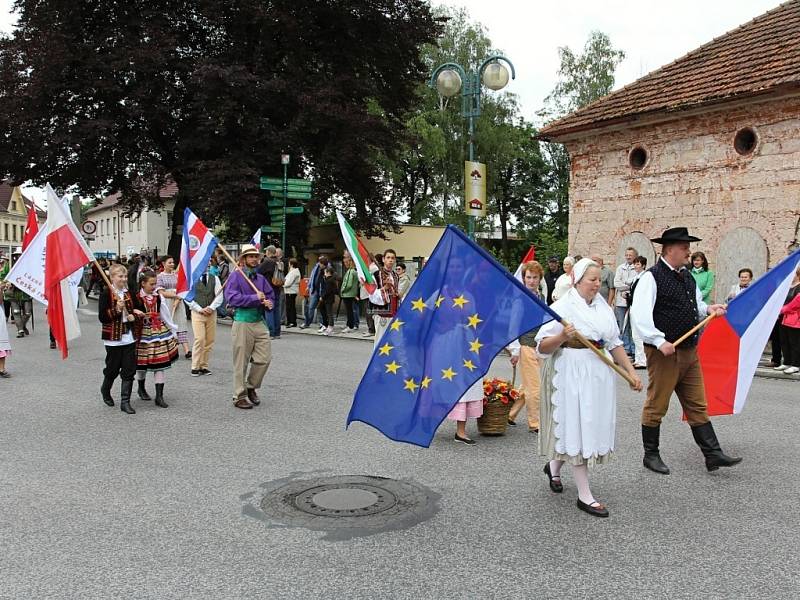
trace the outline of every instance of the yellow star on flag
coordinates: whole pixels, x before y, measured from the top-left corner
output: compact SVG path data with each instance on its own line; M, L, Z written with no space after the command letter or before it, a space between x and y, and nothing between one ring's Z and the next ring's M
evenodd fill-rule
M469 317L468 318L468 322L469 320L468 326L472 327L477 330L477 325L481 322L483 322L483 320L479 318L478 314L476 313Z
M395 331L399 331L400 327L405 323L399 319L395 319L392 323L390 327L391 330Z
M405 385L403 389L411 391L412 393L415 392L418 387L420 387L414 380L413 378L409 378L411 379L404 380Z
M440 294L435 302L436 309L437 308L439 308L442 303L445 299L445 297L441 295Z
M463 362L463 366L467 368L471 371L473 371L476 367L471 360L469 360L465 359Z
M412 311L414 310L418 310L422 313L427 306L426 305L423 299L420 297L419 299L412 301Z
M427 389L432 381L432 379L431 378L427 376L423 378L421 382L421 386L423 389Z
M391 372L392 374L396 374L401 365L400 365L394 361L385 365L387 373Z
M447 367L449 368L445 370L441 370L442 372L442 379L447 379L451 382L453 378L457 373L453 371L451 367Z
M470 350L475 353L478 354L480 349L483 345L477 338L474 341L470 342Z
M454 298L453 301L454 302L453 307L463 308L463 306L469 302L462 294L458 297Z
M379 348L379 355L384 355L388 356L392 349L394 349L394 346L391 346L388 342L383 345L383 346Z

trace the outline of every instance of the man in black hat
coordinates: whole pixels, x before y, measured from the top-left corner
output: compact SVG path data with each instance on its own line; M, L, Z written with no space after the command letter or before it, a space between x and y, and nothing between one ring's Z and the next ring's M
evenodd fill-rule
M689 234L686 227L677 227L666 230L662 236L651 240L662 245L662 255L654 266L642 275L638 281L631 310L631 318L643 339L649 380L646 399L642 414L642 433L644 449L643 466L658 473L669 474L669 469L659 455L660 423L668 408L673 390L677 395L696 442L705 456L706 466L709 471L738 464L743 459L729 457L722 452L708 416L702 375L696 350L699 334L695 333L676 348L673 343L709 314L716 313L718 317L725 313L725 305L706 305L692 275L686 268L690 256L689 243L702 240Z
M549 256L547 264L548 268L544 275L544 279L546 287L546 301L549 306L553 301L552 296L556 280L564 273L561 267L561 263L558 256Z

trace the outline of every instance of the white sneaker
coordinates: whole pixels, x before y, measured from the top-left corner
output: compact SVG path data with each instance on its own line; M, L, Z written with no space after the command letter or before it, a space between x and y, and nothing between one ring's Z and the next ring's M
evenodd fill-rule
M329 336L334 333L334 329L331 325L331 327L329 327L324 331L324 335Z
M372 337L373 335L371 332L367 331L366 331L362 333L362 337Z
M322 325L320 325L318 331L321 332L325 331L326 327Z
M321 335L323 334L327 335L327 329L325 328L320 328L316 333Z
M789 368L789 366L787 365L782 364L778 366L773 368L774 370L779 371L783 371Z
M347 327L344 327L341 331L340 333L348 333L355 330L353 330Z
M795 366L792 366L782 371L787 374L792 374L800 372L800 368L799 368Z

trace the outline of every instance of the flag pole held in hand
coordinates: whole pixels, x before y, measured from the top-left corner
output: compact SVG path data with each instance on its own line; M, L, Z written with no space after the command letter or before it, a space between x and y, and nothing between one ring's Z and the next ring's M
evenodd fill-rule
M700 329L704 327L718 315L715 313L711 313L713 314L708 315L705 319L692 328L673 343L673 347L676 347L691 336Z
M575 334L575 338L583 345L591 350L604 362L632 386L636 385L636 381L624 370L618 365L606 356L604 352L596 347L595 345L579 332L576 329ZM562 319L561 324L565 327L571 324Z

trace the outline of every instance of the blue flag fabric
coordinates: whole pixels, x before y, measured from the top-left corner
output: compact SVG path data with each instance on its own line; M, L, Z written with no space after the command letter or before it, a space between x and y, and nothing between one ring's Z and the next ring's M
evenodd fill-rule
M373 426L391 439L428 447L438 427L463 394L488 371L494 357L513 340L522 334L560 317L531 293L503 267L452 224L446 230L379 343L356 392L347 422L360 421Z

